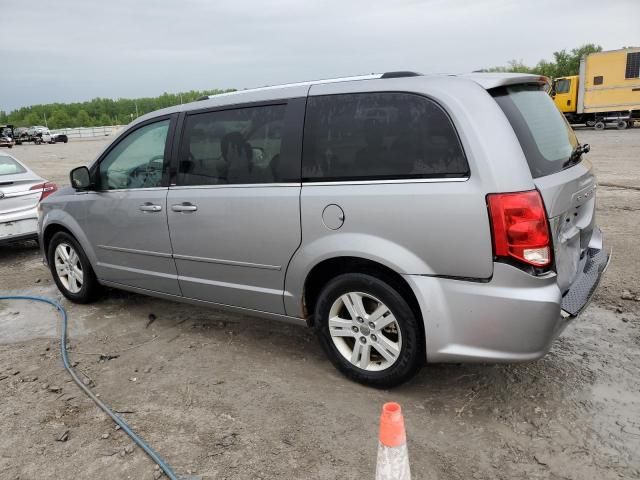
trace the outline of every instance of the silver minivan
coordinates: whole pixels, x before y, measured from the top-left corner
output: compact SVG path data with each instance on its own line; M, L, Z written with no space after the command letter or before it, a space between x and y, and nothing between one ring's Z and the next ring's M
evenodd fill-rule
M408 380L426 362L510 362L535 360L543 356L569 321L580 313L592 295L610 259L594 217L596 184L591 165L582 155L587 152L548 95L546 77L516 74L421 75L409 71L293 84L224 94L150 113L130 124L89 166L73 169L70 184L42 202L38 227L42 251L60 291L71 301L85 303L95 299L102 285L169 299L219 307L314 327L331 362L350 379L383 389Z

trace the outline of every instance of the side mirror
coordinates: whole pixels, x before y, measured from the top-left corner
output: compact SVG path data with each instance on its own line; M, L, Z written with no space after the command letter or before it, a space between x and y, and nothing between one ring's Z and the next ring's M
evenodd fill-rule
M550 95L553 99L556 95L556 91L555 90L551 90L550 93Z
M89 170L86 166L83 166L72 169L70 173L70 178L71 184L74 189L81 190L86 190L90 188L92 183L90 174Z

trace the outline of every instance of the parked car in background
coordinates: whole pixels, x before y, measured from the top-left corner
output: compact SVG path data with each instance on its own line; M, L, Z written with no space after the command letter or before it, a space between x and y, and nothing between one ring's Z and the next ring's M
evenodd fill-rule
M46 180L36 174L14 157L0 151L0 244L21 240L37 238L37 207L40 201L58 189L54 183Z
M17 145L21 145L21 144L29 141L29 139L28 128L24 127L16 127L18 128L14 128L14 136L15 144Z
M60 133L52 133L51 135L51 139L52 139L51 143L67 143L68 141L68 137L66 134Z
M51 134L48 128L43 126L36 126L28 128L28 136L29 140L27 140L36 144L47 143L52 143L52 139Z
M0 147L5 147L12 148L15 143L14 136L14 132L13 125L0 125Z
M426 362L522 362L542 358L565 327L583 310L594 292L610 258L595 220L596 179L587 152L548 94L546 77L518 74L419 75L408 71L239 91L150 113L132 122L90 166L73 169L70 185L42 202L39 226L42 254L60 291L73 302L84 303L94 300L101 285L187 302L224 308L313 327L330 361L350 379L384 389L407 380Z

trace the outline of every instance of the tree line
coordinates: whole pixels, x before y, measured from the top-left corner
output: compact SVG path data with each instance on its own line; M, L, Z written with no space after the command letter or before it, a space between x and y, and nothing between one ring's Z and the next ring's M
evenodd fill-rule
M227 90L214 89L200 91L194 90L178 93L164 93L160 96L131 99L120 98L116 99L98 98L83 102L42 104L19 108L9 113L0 110L0 124L12 124L17 127L22 126L46 125L51 129L127 124L136 117L155 110L180 104L194 101L205 95L213 95L233 91L233 89Z
M579 73L580 60L585 56L593 53L602 51L602 46L590 43L568 51L564 49L553 53L553 60L540 60L535 66L531 67L524 64L522 60L512 60L508 62L506 66L500 66L481 69L480 72L503 72L528 73L546 76L550 78L554 78L580 74Z

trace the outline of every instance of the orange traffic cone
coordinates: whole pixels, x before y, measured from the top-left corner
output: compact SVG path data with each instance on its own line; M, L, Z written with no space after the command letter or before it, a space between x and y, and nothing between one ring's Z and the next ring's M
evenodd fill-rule
M410 480L410 471L403 416L400 404L393 402L383 404L382 413L380 419L379 443L376 472L376 480Z

